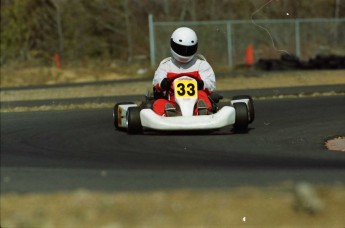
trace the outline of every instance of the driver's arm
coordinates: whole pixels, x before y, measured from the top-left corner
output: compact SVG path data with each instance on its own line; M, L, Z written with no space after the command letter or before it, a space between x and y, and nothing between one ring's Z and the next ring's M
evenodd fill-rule
M162 83L163 79L167 78L167 71L166 67L163 62L164 61L162 61L159 66L155 72L153 80L153 87L154 87L159 90L161 91L162 90L161 85L161 81Z
M199 67L199 73L201 77L201 78L204 82L204 89L208 89L210 92L215 90L216 86L216 84L215 75L213 70L209 63L206 61L201 61L201 63Z

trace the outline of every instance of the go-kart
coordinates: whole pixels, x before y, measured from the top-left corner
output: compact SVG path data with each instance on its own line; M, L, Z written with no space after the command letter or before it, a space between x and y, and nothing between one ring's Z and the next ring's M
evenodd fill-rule
M174 79L172 83L173 92L178 109L181 114L178 116L161 116L155 113L152 109L153 102L159 98L168 98L168 94L153 90L153 93L147 93L144 101L139 104L132 102L126 102L116 103L113 110L114 127L119 130L127 130L128 134L137 134L142 133L144 129L149 129L165 131L179 131L202 130L215 130L231 125L236 132L246 132L249 124L254 121L254 106L252 98L248 95L236 96L226 105L220 108L217 103L223 98L220 94L214 93L209 94L209 98L212 104L212 112L207 115L194 115L195 106L198 100L197 85L197 80L189 76L181 76Z

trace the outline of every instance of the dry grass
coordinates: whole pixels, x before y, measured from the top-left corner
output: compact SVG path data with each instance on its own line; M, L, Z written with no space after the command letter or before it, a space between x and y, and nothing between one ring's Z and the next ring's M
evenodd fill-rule
M1 197L1 223L2 227L104 227L206 227L343 227L345 223L343 212L345 208L345 192L343 187L317 187L317 193L325 205L325 209L317 214L312 214L294 209L295 200L290 187L285 184L280 186L255 188L244 187L230 190L188 190L137 192L128 193L124 192L114 193L91 192L84 190L47 194L30 194L24 195L8 194Z
M135 66L129 70L124 70L122 71L116 70L120 67L117 65L113 65L115 66L105 68L81 67L67 68L59 69L55 67L21 67L17 68L13 67L1 67L1 87L16 87L34 85L47 85L63 83L75 83L95 81L119 80L123 79L134 78L132 79L141 78L145 78L149 72L142 74L136 73L140 68L137 66Z
M323 71L301 71L271 72L263 73L262 75L255 77L242 76L233 78L229 77L222 78L217 81L217 90L236 89L246 89L269 88L285 87L304 86L324 85L341 84L345 84L345 70L339 70L335 71L329 70L325 70Z

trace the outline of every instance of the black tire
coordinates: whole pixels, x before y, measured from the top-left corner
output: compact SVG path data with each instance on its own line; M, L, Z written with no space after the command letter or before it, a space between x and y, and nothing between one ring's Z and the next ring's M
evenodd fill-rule
M249 125L248 116L248 109L246 104L242 102L238 102L240 103L234 103L234 106L236 115L235 119L235 123L233 126L236 132L244 132L248 130L248 123Z
M247 95L237 95L239 96L235 96L231 99L234 100L245 99L249 99L248 105L247 109L248 107L249 115L249 124L253 122L255 118L255 115L254 102L251 96Z
M120 128L118 124L119 122L119 113L118 111L119 105L132 104L134 104L134 102L118 102L120 103L116 103L113 110L113 122L116 130L117 129L119 130Z
M140 117L140 110L142 110L138 107L129 107L127 113L128 126L127 129L128 134L138 134L142 132L142 127Z

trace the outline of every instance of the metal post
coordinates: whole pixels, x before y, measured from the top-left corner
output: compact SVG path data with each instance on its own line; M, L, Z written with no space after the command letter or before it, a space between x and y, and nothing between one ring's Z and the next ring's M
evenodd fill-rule
M299 58L301 57L300 42L300 23L299 19L296 19L295 22L295 52L297 57Z
M228 21L227 24L227 46L228 60L228 64L231 69L233 66L232 45L232 32L231 21Z
M149 33L150 49L150 59L151 67L154 67L155 65L155 47L154 32L153 15L151 14L150 13L148 17L149 29Z

